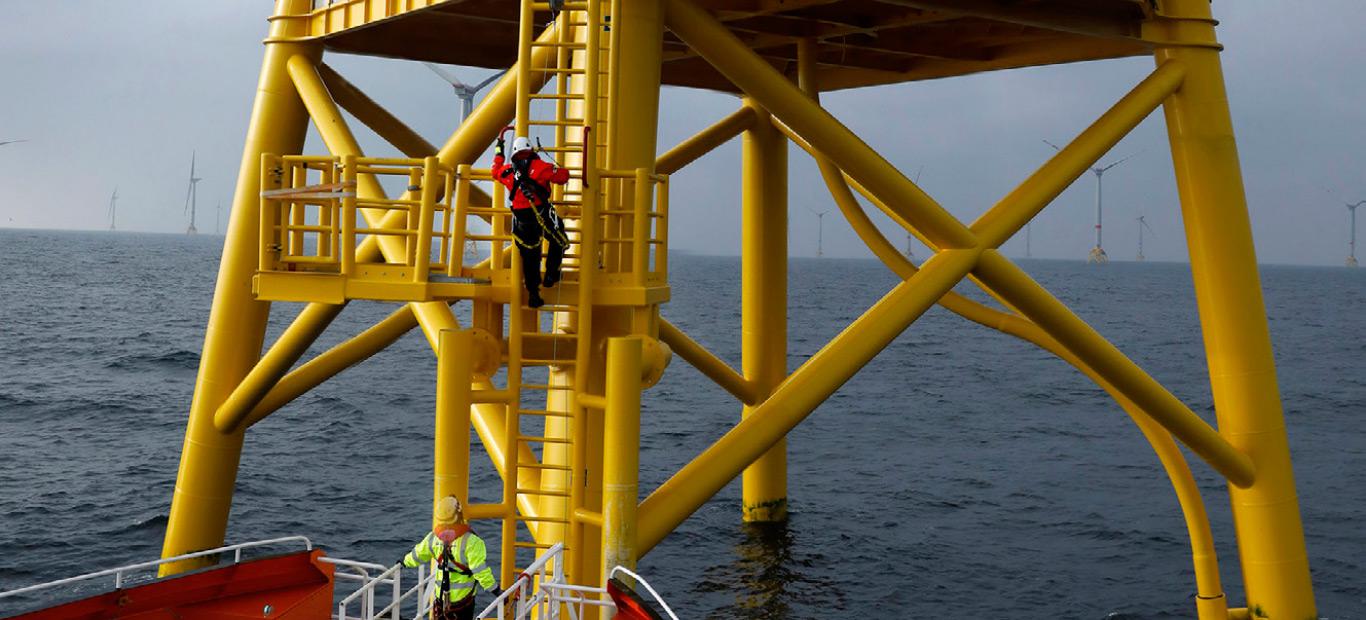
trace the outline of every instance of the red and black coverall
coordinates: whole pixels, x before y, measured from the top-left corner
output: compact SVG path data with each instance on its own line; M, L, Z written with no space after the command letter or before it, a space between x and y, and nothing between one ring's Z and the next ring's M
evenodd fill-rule
M506 163L502 155L495 156L492 169L493 176L507 188L512 197L513 231L521 258L525 285L532 299L537 299L542 282L540 268L542 254L541 243L543 238L549 243L546 258L546 285L552 285L559 280L561 264L568 242L562 222L554 211L550 199L550 183L565 185L569 179L569 171L543 160L532 151L524 157L514 156L512 163Z

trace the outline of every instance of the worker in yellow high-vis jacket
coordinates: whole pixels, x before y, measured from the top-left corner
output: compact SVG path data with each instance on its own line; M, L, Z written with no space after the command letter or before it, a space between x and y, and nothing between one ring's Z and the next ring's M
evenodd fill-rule
M495 597L501 594L487 560L487 549L484 541L471 531L463 515L463 507L459 499L452 495L441 499L436 508L436 526L400 561L404 566L412 568L433 560L437 562L436 580L440 585L432 607L434 620L468 620L473 617L476 583Z

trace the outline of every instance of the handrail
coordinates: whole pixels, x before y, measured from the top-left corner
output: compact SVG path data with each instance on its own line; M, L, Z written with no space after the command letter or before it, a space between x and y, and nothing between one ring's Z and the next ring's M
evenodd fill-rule
M242 543L160 559L153 561L129 565L57 580L4 592L0 592L0 599L110 575L115 575L115 589L122 588L123 576L125 572L154 568L164 564L233 551L235 564L240 562L242 549L258 547L294 541L302 541L307 551L311 551L313 546L310 540L303 536L289 536L278 538Z
M663 599L643 577L633 571L622 566L618 565L613 568L609 573L609 578L615 576L617 572L622 572L633 578L638 583L644 586L647 590L669 615L672 620L679 620L677 616Z

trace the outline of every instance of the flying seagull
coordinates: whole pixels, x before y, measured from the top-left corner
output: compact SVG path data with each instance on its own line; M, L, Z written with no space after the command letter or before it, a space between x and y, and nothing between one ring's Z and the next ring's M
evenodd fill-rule
M17 139L15 140L0 141L0 147L7 144L27 142L27 139Z

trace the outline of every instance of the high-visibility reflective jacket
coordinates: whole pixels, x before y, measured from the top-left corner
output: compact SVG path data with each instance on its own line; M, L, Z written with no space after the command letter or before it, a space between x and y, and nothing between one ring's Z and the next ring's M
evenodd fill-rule
M485 542L471 531L466 530L451 542L451 562L468 567L470 575L458 570L451 571L449 593L450 601L459 601L474 594L476 581L486 592L495 589L496 582L492 572L487 563L487 552ZM404 566L412 568L439 558L446 545L436 533L430 532L403 559ZM442 578L439 572L436 577L438 584Z
M551 183L563 185L569 181L569 171L533 155L534 159L530 161L526 175L528 181L533 182L538 186L538 191L547 191ZM503 155L497 155L494 159L493 166L491 171L495 179L507 187L512 198L512 209L523 209L532 205L524 194L516 185L514 164L505 162Z

